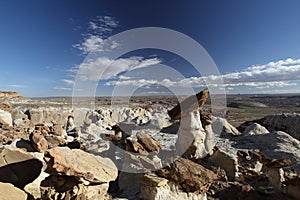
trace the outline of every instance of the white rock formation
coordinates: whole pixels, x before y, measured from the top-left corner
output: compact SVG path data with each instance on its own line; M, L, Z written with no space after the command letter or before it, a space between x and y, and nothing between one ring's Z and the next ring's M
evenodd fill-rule
M214 145L214 138L213 133L210 128L206 129L209 131L205 131L202 126L200 118L200 114L198 110L197 111L191 112L184 116L182 116L181 123L178 133L178 138L175 145L176 151L176 155L183 155L189 158L198 159L202 158L209 154L212 150Z
M213 132L217 135L241 135L241 134L235 127L228 123L226 119L218 117L212 117L212 126Z
M12 118L11 113L8 112L1 109L0 110L0 119L1 119L5 122L10 126L12 126Z
M257 135L266 134L270 133L265 127L260 125L260 124L257 123L253 123L244 130L243 134L248 135Z

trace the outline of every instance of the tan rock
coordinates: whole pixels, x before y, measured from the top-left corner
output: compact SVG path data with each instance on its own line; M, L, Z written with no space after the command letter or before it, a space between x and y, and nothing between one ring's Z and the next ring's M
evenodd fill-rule
M147 151L142 144L141 144L137 141L136 141L132 138L128 137L126 140L126 151L128 151L138 153L142 155L148 155L148 152Z
M158 175L152 174L146 174L141 181L142 184L147 185L153 187L157 187L158 185L158 187L166 185L168 182L168 180L164 178L160 177L156 176Z
M8 183L1 183L0 181L0 200L26 200L27 198L27 194L23 191L13 186L12 184Z
M92 155L79 149L70 149L66 147L57 147L49 150L49 156L53 158L53 163L48 164L58 172L71 176L81 177L91 182L98 183L103 183L112 181L116 179L118 174L118 170L114 163L110 159Z
M16 186L22 188L29 183L30 183L36 179L39 175L43 166L42 162L35 157L35 156L20 149L8 148L0 148L0 181L4 182L8 182L11 183Z
M32 144L35 148L37 151L42 152L46 152L48 148L48 143L44 136L38 131L33 131L35 132L32 132L30 136L30 140Z
M52 123L54 124L52 128L52 132L51 130L52 134L53 134L57 136L61 136L65 134L65 131L62 124L58 123Z
M184 192L195 192L203 194L207 192L209 188L213 181L217 179L217 175L212 171L206 168L201 165L194 162L190 160L186 159L180 157L172 163L167 167L163 169L157 171L158 175L174 182L181 187Z
M0 109L5 111L10 112L12 111L12 106L10 104L4 103L0 103Z
M177 104L174 108L168 111L168 113L171 119L174 120L178 120L182 117L182 111L184 115L185 114L191 112L192 112L203 105L204 105L205 102L209 95L209 91L208 89L204 89L204 90L198 93L194 96L191 96L186 99L182 102Z
M236 173L238 170L238 164L237 157L222 149L218 148L217 147L215 151L213 154L209 159L211 163L212 163L216 166L218 166L225 170L227 175L230 180L235 180L236 174Z
M161 144L154 139L150 136L144 133L138 132L140 133L137 133L138 142L149 152L155 152L153 151L160 152L158 151L162 148Z
M181 187L177 185L172 181L168 181L167 179L159 177L155 175L151 174L144 176L141 182L141 189L140 196L138 196L142 199L149 200L166 200L164 199L173 200L183 199L186 200L207 200L207 196L205 192L204 194L200 193L200 194L196 192L195 193L191 192L187 192L183 191Z
M20 96L18 92L13 92L9 91L5 92L7 91L1 91L0 93L0 97L19 97Z

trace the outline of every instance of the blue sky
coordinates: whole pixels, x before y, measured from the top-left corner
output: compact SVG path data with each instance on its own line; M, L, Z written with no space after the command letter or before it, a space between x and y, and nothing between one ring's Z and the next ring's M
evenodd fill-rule
M24 96L72 96L73 83L78 69L90 51L101 47L101 41L113 35L130 29L142 27L161 27L176 30L194 39L205 48L216 64L220 72L228 93L299 93L300 75L300 1L294 0L281 1L277 0L262 0L242 1L237 0L217 1L124 1L43 1L0 1L0 65L1 69L0 90L18 91ZM97 90L97 95L110 95L112 90L117 84L121 85L132 84L137 85L141 84L140 94L159 94L165 92L158 87L183 87L186 82L195 84L195 88L201 88L202 83L192 66L180 57L169 52L151 49L147 49L128 53L118 60L112 69L114 74L107 76L105 80L100 80ZM150 70L146 73L162 74L159 70L158 64L168 65L181 73L185 78L176 82L172 81L167 84L161 80L145 80L141 83L141 77L134 77L137 66L145 66L143 70ZM131 73L131 77L123 76ZM151 85L146 87L145 82Z

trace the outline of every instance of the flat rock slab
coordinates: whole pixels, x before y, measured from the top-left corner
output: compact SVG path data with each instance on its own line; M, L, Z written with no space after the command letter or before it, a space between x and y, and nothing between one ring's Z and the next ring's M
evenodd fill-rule
M50 156L53 158L53 162L51 167L55 169L57 172L62 173L66 175L71 176L81 177L91 182L96 183L104 183L112 181L116 179L118 175L118 170L114 163L108 158L105 158L88 153L83 151L79 149L70 149L67 147L56 147L48 151Z
M22 188L29 183L30 183L36 179L39 175L43 166L42 162L34 157L34 156L24 151L19 149L7 148L0 148L0 181L4 182L8 182L20 188Z
M26 200L27 198L27 194L23 191L13 186L12 184L8 183L1 183L0 181L0 200Z

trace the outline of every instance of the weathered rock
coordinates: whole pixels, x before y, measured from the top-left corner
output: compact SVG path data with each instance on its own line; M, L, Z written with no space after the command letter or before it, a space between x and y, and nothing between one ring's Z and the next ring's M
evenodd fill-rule
M141 183L141 187L140 198L146 200L162 200L166 199L173 200L183 199L188 200L206 200L207 198L206 194L191 193L187 193L183 191L173 182L161 177L151 174L144 176Z
M227 177L231 180L235 180L236 174L236 173L238 170L238 168L237 157L224 150L220 148L216 148L215 151L209 159L212 164L216 166L218 166L225 170L226 172Z
M141 144L137 141L136 141L133 139L129 137L129 138L126 139L126 150L132 152L138 153L142 155L148 155L148 152L147 151L142 144Z
M34 125L35 124L52 123L53 121L56 122L65 122L67 118L68 115L70 115L70 110L58 108L53 108L53 107L51 108L47 108L29 109L28 112L28 117Z
M48 144L48 148L50 149L55 147L62 146L66 145L66 142L62 137L54 135L49 135L45 136L45 138Z
M211 153L212 150L214 145L214 141L213 143L214 137L213 133L210 128L207 132L202 128L202 124L201 124L199 111L194 111L182 117L180 128L178 133L178 137L175 145L176 151L176 155L182 155L185 157L192 159L200 159Z
M71 176L81 177L91 182L96 183L104 183L112 181L116 179L118 174L117 168L113 162L110 159L92 155L79 149L70 149L66 147L56 147L48 151L51 158L49 165L58 172Z
M58 123L52 123L54 124L52 128L51 133L57 136L61 136L66 134L65 130L64 129L62 124Z
M191 96L186 99L182 102L177 104L174 108L168 111L168 113L171 119L174 120L179 120L181 117L183 111L183 115L196 110L204 104L209 95L209 93L208 89L204 89L204 90L198 93L194 96Z
M11 149L2 147L1 149L0 147L0 181L3 182L8 182L20 188L22 188L29 183L30 183L38 177L41 172L43 165L41 161L35 158L35 156L22 150L13 148Z
M10 126L12 126L12 120L11 113L8 112L4 110L0 109L0 119L1 119Z
M217 179L217 175L212 171L194 162L187 159L181 158L179 158L176 160L167 167L156 172L159 176L166 178L166 179L174 181L177 185L179 185L184 192L195 192L203 194L207 192L211 183L215 180Z
M235 148L244 149L259 149L265 156L269 158L282 159L289 159L292 161L292 165L289 168L293 169L300 173L300 142L292 137L288 134L280 131L276 131L268 134L244 136L234 139L235 145L234 143Z
M137 133L138 142L149 152L155 152L153 151L160 152L158 151L162 148L161 144L154 139L150 136L144 133L138 132L140 133Z
M153 171L157 170L162 168L162 164L160 159L155 155L148 154L150 155L148 156L140 155L132 153L126 152L125 151L124 157L124 161L121 166L118 167L122 168L122 171L132 173L141 173Z
M10 112L12 111L12 106L10 104L4 103L0 103L0 109L5 111Z
M53 175L48 177L41 183L41 194L42 198L40 199L56 199L54 200L63 199L85 199L89 200L92 199L111 200L111 196L107 194L108 187L109 187L108 183L97 184L89 185L84 185L86 184L80 182L76 177L70 176L57 176Z
M220 135L220 134L225 136L228 135L241 135L241 134L237 129L227 122L227 120L223 118L217 117L212 117L212 128L214 133L218 135Z
M243 133L243 134L248 135L255 135L266 134L270 133L266 128L257 123L253 123L253 124L247 127Z
M26 200L27 198L27 194L23 191L13 186L12 184L8 183L1 183L0 181L0 200Z
M0 128L3 130L10 130L10 126L7 122L0 118Z
M0 97L19 97L20 96L18 92L13 92L9 91L5 92L7 91L1 91L0 93Z
M269 130L283 131L289 134L295 138L299 140L300 140L300 114L282 114L280 115L276 115L265 117L265 118L260 121L262 121L262 125L266 127Z
M30 136L30 140L32 144L35 148L37 151L42 152L46 152L48 148L48 143L44 136L38 131L33 131L35 132L32 132Z

